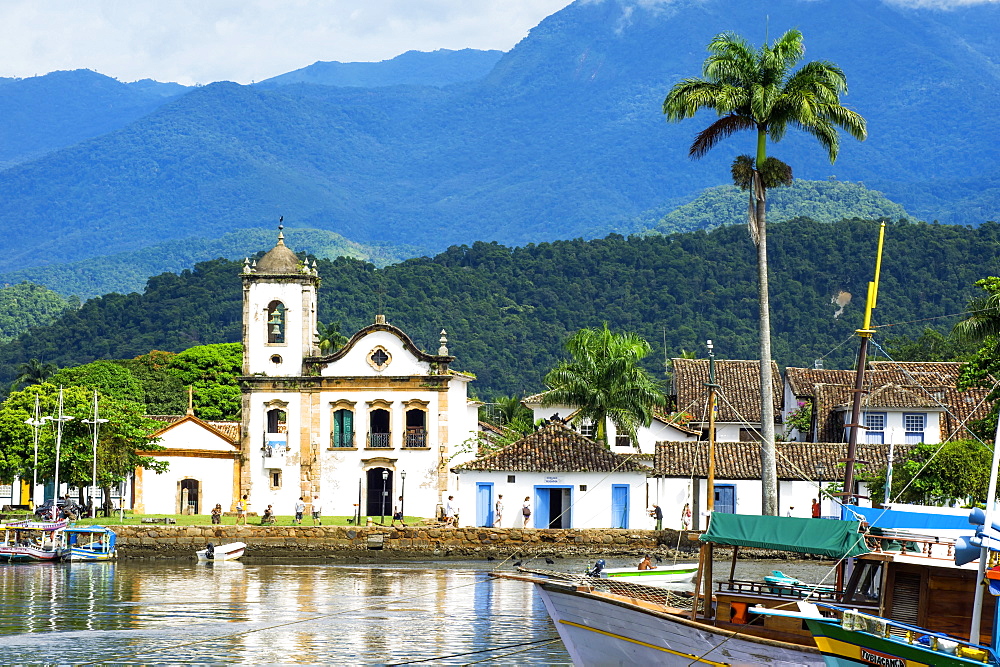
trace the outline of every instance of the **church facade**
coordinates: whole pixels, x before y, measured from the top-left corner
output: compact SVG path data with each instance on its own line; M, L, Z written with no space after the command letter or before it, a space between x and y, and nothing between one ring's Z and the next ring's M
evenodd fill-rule
M477 404L469 401L467 388L472 377L452 370L444 330L436 355L419 350L407 334L378 316L334 353L321 356L317 331L317 292L320 280L315 266L301 262L279 234L278 244L254 265L246 263L243 270L243 343L244 349L240 491L249 498L251 511L261 513L271 504L276 514L290 514L299 497L305 498L308 513L316 502L326 515L389 516L402 499L405 515L435 517L447 496L457 490L457 478L449 469L474 457L464 445L477 431Z

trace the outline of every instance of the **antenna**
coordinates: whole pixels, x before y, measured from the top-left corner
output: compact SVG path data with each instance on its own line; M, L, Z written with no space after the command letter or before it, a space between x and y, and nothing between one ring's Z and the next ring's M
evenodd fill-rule
M767 44L769 37L769 15L765 15L765 48Z

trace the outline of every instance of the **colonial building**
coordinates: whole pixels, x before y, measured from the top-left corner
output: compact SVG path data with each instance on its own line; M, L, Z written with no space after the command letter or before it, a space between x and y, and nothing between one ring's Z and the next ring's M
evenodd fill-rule
M319 278L315 264L302 263L279 234L277 245L254 265L247 263L243 270L243 329L244 363L241 449L244 462L240 483L241 494L248 494L253 512L272 504L276 513L289 514L300 495L309 503L320 497L324 514L374 516L389 514L403 495L407 515L436 516L441 504L458 482L448 468L474 456L463 444L477 432L477 411L466 395L471 376L450 369L452 361L443 329L437 354L422 352L404 332L378 315L374 323L357 332L340 350L324 356L320 354L317 331L317 293Z
M461 525L521 527L525 524L522 509L526 497L531 513L526 526L531 528L652 528L647 511L646 483L650 468L637 460L637 455L619 455L571 429L559 420L551 420L539 430L494 453L456 467L462 482L456 501L461 509L460 518ZM499 523L495 514L496 502L502 495L503 515Z

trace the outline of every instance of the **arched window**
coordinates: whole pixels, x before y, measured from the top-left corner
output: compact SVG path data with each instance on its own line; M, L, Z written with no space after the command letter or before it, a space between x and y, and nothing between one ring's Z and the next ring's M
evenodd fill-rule
M275 300L268 305L267 314L267 340L269 344L283 344L285 341L285 327L286 323L285 312L285 308L282 302Z
M417 447L422 448L427 446L426 412L422 409L418 408L413 408L406 411L405 415L406 419L406 426L405 447Z
M354 447L355 445L353 421L354 415L353 411L348 409L338 409L333 414L332 447Z

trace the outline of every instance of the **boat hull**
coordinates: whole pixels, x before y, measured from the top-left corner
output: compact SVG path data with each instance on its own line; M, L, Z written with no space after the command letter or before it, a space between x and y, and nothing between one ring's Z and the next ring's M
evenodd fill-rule
M100 552L84 548L79 548L73 547L64 559L75 562L97 562L114 560L116 557L116 552Z
M634 568L606 569L601 574L602 578L608 578L646 585L656 586L669 583L684 583L692 580L697 572L697 564L672 566L648 570L638 570Z
M862 632L845 629L838 624L812 620L806 620L808 625L825 660L827 667L845 667L879 665L886 667L966 667L977 664L982 665L983 661L960 657L917 644L911 644ZM995 661L986 664L996 665Z
M535 583L536 588L562 640L576 665L630 665L635 664L676 666L699 665L766 665L786 667L820 667L825 664L818 651L808 647L744 636L659 611L575 590L571 587L544 583Z
M220 561L235 560L241 557L244 553L246 547L245 543L238 542L228 544L215 547L214 554L214 558L208 558L207 553L207 549L197 551L196 554L198 561L211 562Z
M50 562L55 562L59 560L62 554L62 550L43 550L30 547L20 547L4 546L0 548L0 563Z

